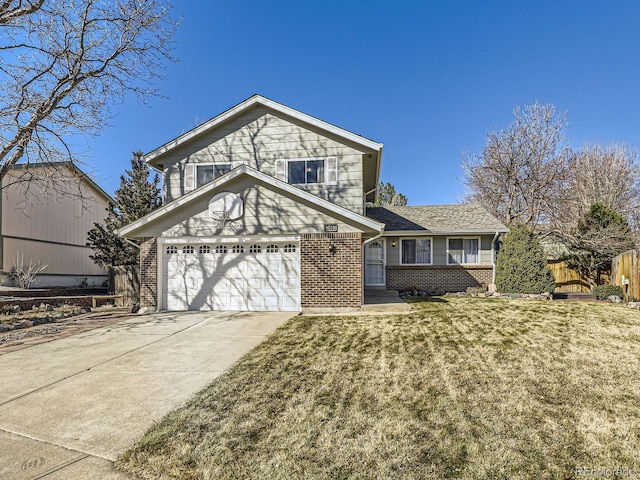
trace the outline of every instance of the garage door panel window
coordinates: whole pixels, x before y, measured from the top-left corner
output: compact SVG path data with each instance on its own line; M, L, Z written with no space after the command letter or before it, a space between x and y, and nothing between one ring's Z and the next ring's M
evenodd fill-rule
M278 245L271 244L273 245L268 245L266 248L266 252L269 253L278 253L279 249Z
M480 259L479 256L479 245L480 243L479 238L448 238L447 260L448 264L454 265L459 264L478 264Z
M217 245L215 248L215 253L218 254L226 254L228 251L228 249L226 245Z
M233 245L232 250L233 253L244 253L244 246L242 245Z
M201 245L199 248L199 254L210 254L211 252L211 247L208 245Z
M295 253L296 251L296 246L293 244L288 244L283 247L283 251L286 253Z
M261 253L262 247L259 245L251 245L249 248L249 253L251 253L256 254Z
M193 254L194 252L194 247L191 245L185 245L183 248L183 254Z
M177 254L178 250L177 246L171 245L166 247L166 252L168 255Z

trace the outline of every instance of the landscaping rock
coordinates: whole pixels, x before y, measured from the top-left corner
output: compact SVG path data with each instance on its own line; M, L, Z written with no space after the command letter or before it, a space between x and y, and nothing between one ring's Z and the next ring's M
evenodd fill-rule
M1 333L13 330L14 329L13 325L1 324L0 325L0 333Z
M144 307L140 308L137 312L139 314L145 314L149 311L148 307Z
M615 295L610 295L612 296L607 297L607 300L613 303L621 303L622 301L619 297Z
M630 302L629 301L628 306L632 308L636 308L640 309L640 302Z
M20 322L21 328L28 328L33 327L34 323L33 321L29 320L23 320Z

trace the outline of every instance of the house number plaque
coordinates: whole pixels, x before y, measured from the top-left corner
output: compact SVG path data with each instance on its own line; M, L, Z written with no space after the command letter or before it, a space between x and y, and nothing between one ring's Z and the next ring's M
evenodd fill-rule
M327 233L334 233L338 232L338 224L324 224L324 232Z

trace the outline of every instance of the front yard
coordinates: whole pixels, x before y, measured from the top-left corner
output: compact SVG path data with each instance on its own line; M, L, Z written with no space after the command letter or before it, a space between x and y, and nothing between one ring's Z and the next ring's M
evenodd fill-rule
M640 311L607 304L443 297L414 303L415 312L402 316L295 317L182 408L165 418L119 460L119 468L146 478L205 479L276 479L305 478L396 479L577 478L640 476Z

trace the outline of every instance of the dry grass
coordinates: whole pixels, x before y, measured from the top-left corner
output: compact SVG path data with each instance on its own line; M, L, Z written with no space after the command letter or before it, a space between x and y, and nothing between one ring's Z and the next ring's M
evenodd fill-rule
M273 479L312 478L387 479L588 478L589 469L615 469L640 476L640 312L617 305L471 298L443 298L415 303L416 312L403 316L298 317L291 320L184 407L165 418L118 461L119 468L146 478L207 479Z

